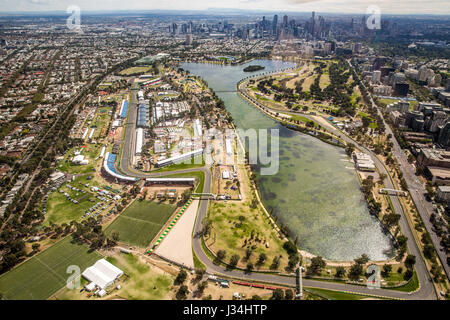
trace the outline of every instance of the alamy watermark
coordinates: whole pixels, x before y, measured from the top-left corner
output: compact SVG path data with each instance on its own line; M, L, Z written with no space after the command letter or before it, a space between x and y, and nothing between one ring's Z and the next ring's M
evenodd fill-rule
M381 28L381 8L375 5L372 5L367 8L366 12L369 16L366 21L366 25L369 30L380 30Z
M67 8L66 12L71 15L67 18L66 23L68 29L74 32L80 33L84 33L81 27L81 10L79 6L75 5L71 5Z
M81 271L79 266L77 265L71 265L67 267L66 272L66 273L71 275L66 279L66 288L70 289L71 290L76 289L80 289L81 287Z
M192 158L188 158L180 162L184 164L202 164L204 159L205 164L210 165L233 165L248 164L260 167L260 175L274 175L278 173L280 165L279 160L279 129L235 129L227 129L223 131L215 128L212 128L205 131L203 135L203 139L205 146L202 153L195 154ZM198 145L199 137L193 139L188 130L183 130L178 137L183 141L182 145L187 147L178 150L180 154L183 154L197 150L193 145ZM244 145L248 146L245 149ZM201 158L200 154L204 155Z
M372 264L367 267L367 274L371 274L370 275L367 280L367 287L370 289L380 289L381 287L381 278L380 267L377 265Z

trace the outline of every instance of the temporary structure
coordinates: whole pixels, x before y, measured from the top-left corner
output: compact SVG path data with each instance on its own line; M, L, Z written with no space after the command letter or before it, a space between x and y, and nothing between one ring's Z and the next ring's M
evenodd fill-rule
M123 275L123 271L113 265L104 259L100 259L92 266L86 269L82 274L83 277L92 282L101 289L104 289L108 287L113 284L116 279Z

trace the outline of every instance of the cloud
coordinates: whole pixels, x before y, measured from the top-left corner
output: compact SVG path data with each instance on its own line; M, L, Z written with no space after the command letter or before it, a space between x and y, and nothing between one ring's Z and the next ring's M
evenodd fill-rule
M51 4L52 0L26 0L30 3L34 5L46 5Z
M320 0L287 0L285 1L289 4L300 4L314 2L322 1Z

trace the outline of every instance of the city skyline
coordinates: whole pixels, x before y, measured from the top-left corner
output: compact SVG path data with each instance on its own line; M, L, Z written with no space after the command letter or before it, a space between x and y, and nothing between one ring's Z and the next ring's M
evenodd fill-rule
M82 11L121 11L144 10L217 10L223 9L232 10L244 10L290 12L307 12L312 11L332 13L356 13L365 14L370 6L378 6L382 14L436 14L443 15L450 14L450 9L445 0L437 0L425 1L414 0L410 1L404 0L360 0L356 2L349 0L233 0L226 2L215 0L197 0L189 3L179 0L170 0L152 1L132 0L125 2L114 0L109 1L103 0L93 2L84 0L0 0L1 5L3 9L0 12L31 12L64 11L71 5L78 5Z

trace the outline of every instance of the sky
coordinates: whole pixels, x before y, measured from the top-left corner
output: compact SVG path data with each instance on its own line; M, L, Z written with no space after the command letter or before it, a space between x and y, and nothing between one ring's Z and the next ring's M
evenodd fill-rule
M378 6L382 14L450 14L450 0L0 0L0 12L35 11L66 11L69 6L74 5L79 6L82 11L104 11L137 10L202 10L219 8L261 10L272 11L320 12L343 13L358 13L365 14L370 6Z

